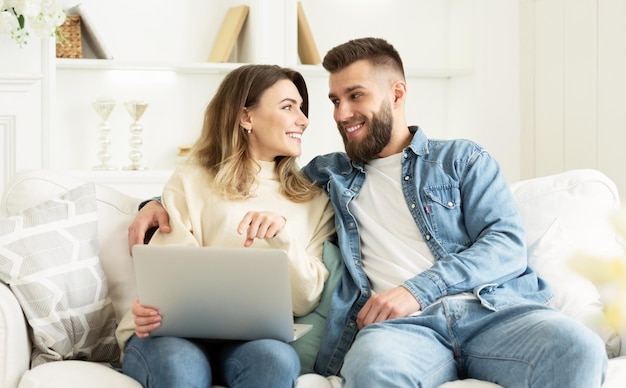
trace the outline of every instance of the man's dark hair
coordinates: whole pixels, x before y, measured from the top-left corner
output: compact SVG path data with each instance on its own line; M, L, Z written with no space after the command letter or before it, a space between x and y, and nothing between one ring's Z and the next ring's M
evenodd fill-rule
M367 60L374 66L388 67L398 72L404 80L405 76L402 60L396 49L389 43L385 40L380 38L367 37L352 40L332 48L325 56L322 63L324 68L331 73L337 72L359 60Z

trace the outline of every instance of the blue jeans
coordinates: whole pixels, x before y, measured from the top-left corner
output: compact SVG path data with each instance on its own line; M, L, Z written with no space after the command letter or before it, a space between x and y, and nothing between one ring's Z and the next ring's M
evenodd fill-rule
M345 380L344 387L436 387L448 381L471 378L492 382L508 388L524 387L587 388L601 387L607 367L607 358L603 342L597 335L580 323L551 308L540 305L520 305L494 312L481 306L479 300L449 299L430 306L420 315L368 325L360 331L346 357L341 372Z
M146 388L196 387L205 388L217 384L235 388L264 387L271 388L278 387L293 388L300 371L300 363L296 352L289 344L269 339L249 341L210 341L196 340L174 337L151 337L140 339L133 335L126 345L122 366L123 373L135 379Z

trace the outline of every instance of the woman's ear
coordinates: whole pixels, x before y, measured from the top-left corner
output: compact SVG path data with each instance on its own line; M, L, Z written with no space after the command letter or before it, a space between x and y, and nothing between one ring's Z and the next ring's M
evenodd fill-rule
M240 115L240 118L239 123L241 127L248 131L252 129L252 124L248 109L244 107Z

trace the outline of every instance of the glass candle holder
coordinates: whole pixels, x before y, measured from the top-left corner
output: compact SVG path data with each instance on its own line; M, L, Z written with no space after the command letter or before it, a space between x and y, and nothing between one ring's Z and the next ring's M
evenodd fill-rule
M131 163L123 168L126 170L144 170L148 168L141 164L143 156L141 149L143 142L142 138L143 126L139 121L149 105L141 100L129 100L124 103L126 109L133 120L129 127L130 136L129 141L130 150L128 156L131 162Z
M116 168L109 163L112 156L109 149L111 144L110 135L111 127L108 121L107 121L116 103L113 99L102 97L92 103L92 107L96 113L97 113L101 120L100 124L98 126L98 135L97 142L99 149L97 157L100 162L101 163L93 167L94 170L115 170Z

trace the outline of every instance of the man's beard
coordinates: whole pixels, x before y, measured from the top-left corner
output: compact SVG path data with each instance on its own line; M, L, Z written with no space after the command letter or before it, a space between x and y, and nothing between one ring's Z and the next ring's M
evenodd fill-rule
M359 142L353 139L349 139L343 129L339 131L343 139L346 153L351 160L363 163L377 158L385 146L389 144L391 137L391 131L393 124L393 118L391 110L390 103L383 102L378 113L374 114L371 120L365 120L368 132L365 137ZM345 126L344 124L340 124L339 127Z

